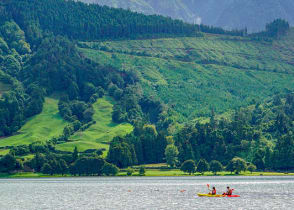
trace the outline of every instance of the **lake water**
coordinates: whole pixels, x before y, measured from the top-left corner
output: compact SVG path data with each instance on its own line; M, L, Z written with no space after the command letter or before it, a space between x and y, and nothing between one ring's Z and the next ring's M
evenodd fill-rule
M116 209L193 209L289 209L294 209L294 177L120 177L114 178L94 177L92 178L75 178L17 179L0 179L0 209L8 210L9 209L30 209L34 210L49 209ZM239 198L217 198L197 197L197 193L207 193L207 183L215 186L219 193L225 190L226 186L229 185L235 189L234 193L242 196Z

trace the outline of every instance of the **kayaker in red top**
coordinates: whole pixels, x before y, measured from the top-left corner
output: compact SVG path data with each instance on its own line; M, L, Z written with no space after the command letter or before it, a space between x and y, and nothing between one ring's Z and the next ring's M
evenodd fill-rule
M228 185L226 193L223 193L223 195L232 195L232 188L231 190L229 186Z
M214 187L213 186L211 194L214 195L216 195L216 188Z
M210 189L211 192L208 193L211 195L216 195L216 188L214 186L211 191Z

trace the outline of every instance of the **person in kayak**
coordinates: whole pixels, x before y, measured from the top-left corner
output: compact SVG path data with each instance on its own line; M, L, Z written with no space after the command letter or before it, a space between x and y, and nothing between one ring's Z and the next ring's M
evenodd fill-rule
M227 190L224 194L223 192L223 195L232 195L232 188L231 190L229 186L228 185Z
M210 189L211 192L208 193L211 195L216 195L216 188L214 186L211 191Z

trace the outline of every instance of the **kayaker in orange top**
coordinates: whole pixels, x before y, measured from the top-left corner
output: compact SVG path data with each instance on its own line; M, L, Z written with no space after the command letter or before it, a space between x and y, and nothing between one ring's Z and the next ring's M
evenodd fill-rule
M223 192L223 195L232 195L232 191L234 190L230 189L229 185L227 188L227 190L224 194Z

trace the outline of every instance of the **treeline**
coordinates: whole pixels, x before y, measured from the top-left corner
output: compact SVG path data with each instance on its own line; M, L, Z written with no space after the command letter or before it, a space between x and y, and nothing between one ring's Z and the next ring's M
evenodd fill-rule
M231 161L230 160L227 166L223 166L221 162L216 160L212 160L209 164L205 159L200 159L197 164L194 160L190 159L183 162L180 168L181 171L191 174L198 172L202 174L202 175L206 172L207 172L211 171L215 176L219 172L226 170L226 171L230 171L231 173L236 172L234 173L238 174L243 171L250 171L251 173L257 169L255 165L251 163L246 162L244 159L238 157L234 157Z
M196 26L177 20L156 15L148 16L141 14L132 12L127 10L117 9L91 4L90 5L80 2L73 1L55 0L9 0L7 4L8 11L12 11L12 16L15 21L25 28L29 26L32 22L36 25L39 25L42 30L47 30L52 32L56 35L63 35L73 39L86 40L92 40L106 38L128 38L146 34L175 34L190 35L196 32L197 30Z
M133 38L159 34L182 35L189 36L194 35L201 30L203 32L210 33L234 35L244 35L244 30L227 31L223 29L215 27L202 25L201 26L185 23L179 20L174 20L170 18L157 15L150 15L148 16L127 10L110 8L105 6L100 6L96 4L90 4L90 5L75 1L55 0L6 0L8 11L12 11L12 16L14 20L30 34L32 29L39 27L44 31L50 31L57 35L61 35L66 36L71 39L86 40L108 39L121 38Z
M281 37L285 35L290 29L290 27L289 22L283 19L277 19L272 22L267 24L265 29L266 30L258 33L255 33L249 35L249 36L254 39L261 40L259 39L267 40L267 39L269 40L273 38L276 39Z
M234 36L247 36L247 28L239 30L235 29L236 30L226 30L220 27L209 26L201 24L202 25L198 26L200 31L206 33L216 34L220 34Z
M99 175L97 176L106 175L115 175L120 171L117 167L107 162L102 158L101 159L102 151L100 150L95 150L88 154L84 153L79 154L76 147L73 153L65 154L57 154L53 146L49 144L44 144L36 142L28 146L23 146L17 147L11 150L10 153L0 158L0 172L9 173L13 173L17 171L32 171L36 173L41 173L51 175L61 175L70 174L75 176L78 175L80 176L85 175ZM17 158L17 155L22 155L29 153L34 153L34 158L27 160Z

